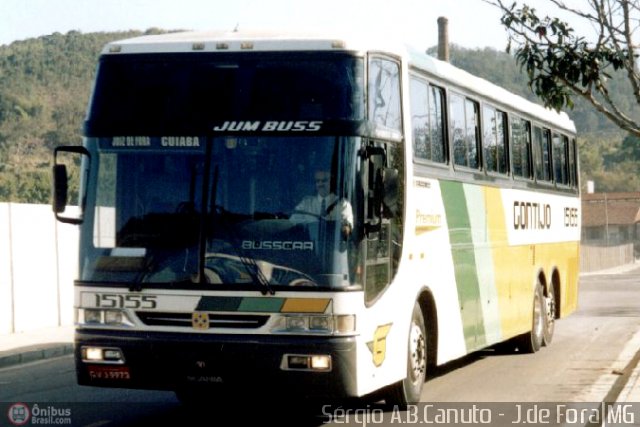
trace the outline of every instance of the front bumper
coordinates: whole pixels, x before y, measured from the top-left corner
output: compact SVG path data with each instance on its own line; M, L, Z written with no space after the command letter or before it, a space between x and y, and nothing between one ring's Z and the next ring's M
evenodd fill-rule
M75 339L75 356L78 385L143 389L176 390L199 388L222 391L249 391L257 393L274 393L306 398L344 398L357 396L356 373L356 342L354 337L206 334L100 330L96 329L77 329ZM330 371L281 370L282 359L285 354L313 354L330 355L332 362ZM125 364L113 365L83 362L82 349L85 345L121 349ZM97 372L111 375L96 375Z

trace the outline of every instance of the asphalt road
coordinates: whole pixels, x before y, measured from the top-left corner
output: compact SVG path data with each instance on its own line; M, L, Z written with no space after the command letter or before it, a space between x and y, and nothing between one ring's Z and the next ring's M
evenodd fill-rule
M579 311L557 323L553 343L535 354L507 354L491 350L481 351L437 369L426 384L421 401L427 402L591 402L614 401L624 384L625 376L640 346L640 268L634 272L618 275L581 277ZM76 385L72 357L67 356L0 370L0 426L8 425L7 410L19 414L19 403L24 403L34 416L37 411L41 419L48 416L51 422L85 426L198 425L267 425L316 426L327 422L331 425L376 425L376 413L385 409L387 418L396 414L372 401L358 403L373 410L372 414L356 417L349 405L339 407L337 415L352 414L348 419L336 417L336 406L312 415L286 401L263 405L264 398L248 390L245 400L234 406L212 403L204 408L183 407L170 392L94 388ZM396 418L397 422L410 421L405 414Z

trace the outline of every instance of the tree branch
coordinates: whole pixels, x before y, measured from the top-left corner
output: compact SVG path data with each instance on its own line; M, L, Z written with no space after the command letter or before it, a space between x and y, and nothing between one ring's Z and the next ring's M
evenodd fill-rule
M636 101L640 106L640 77L637 64L632 35L635 29L631 11L640 12L640 0L588 0L592 12L586 12L568 6L564 0L548 0L555 6L593 24L597 35L596 43L590 43L583 37L578 37L568 24L556 18L538 17L535 10L523 4L519 9L516 2L507 7L503 0L482 0L498 8L504 13L501 20L508 33L508 50L515 45L515 59L527 71L530 86L534 93L541 98L546 106L557 109L572 105L571 93L584 99L619 127L640 136L640 122L634 121L630 115L622 111L620 107L610 96L608 70L624 70Z

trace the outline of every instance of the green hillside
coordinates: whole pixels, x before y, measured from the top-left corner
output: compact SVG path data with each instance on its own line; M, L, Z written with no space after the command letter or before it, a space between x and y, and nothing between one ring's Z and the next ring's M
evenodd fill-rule
M106 42L143 34L139 31L82 34L74 31L63 35L59 33L0 46L0 202L49 203L51 150L58 144L81 144L81 129L99 53ZM639 161L635 141L629 140L623 146L622 141L625 136L589 107L578 101L575 110L570 113L579 128L582 153L582 177L596 180L596 189L600 191L638 191L640 187L637 176ZM521 75L510 55L490 49L469 50L452 47L452 62L457 65L531 99L533 98L527 87L525 77ZM633 104L633 99L625 100L626 93L621 89L618 98ZM163 32L156 29L149 29L144 34Z

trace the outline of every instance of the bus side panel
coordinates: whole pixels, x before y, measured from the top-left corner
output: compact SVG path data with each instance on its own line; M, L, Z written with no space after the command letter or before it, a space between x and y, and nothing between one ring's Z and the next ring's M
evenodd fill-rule
M508 253L496 255L496 270L508 274L511 270L510 282L512 297L516 294L521 294L517 302L523 304L519 310L525 310L526 318L522 316L521 321L527 323L515 329L513 333L524 332L530 328L530 302L537 275L542 272L548 285L551 283L554 270L558 270L560 283L560 294L556 296L560 300L561 316L568 315L576 309L579 260L580 221L571 219L566 212L580 212L580 198L570 195L554 195L546 193L520 190L493 190L501 193L492 197L495 201L488 205L496 207L502 206L505 220L504 222L508 241ZM496 218L498 214L491 213L491 217ZM506 339L513 334L505 334Z
M508 224L503 206L502 189L487 187L484 192L488 215L488 221L487 226L493 254L493 266L495 273L495 285L498 295L498 308L500 315L501 337L502 341L527 331L531 325L531 307L532 301L531 282L534 274L531 256L531 247L527 245L509 245L508 238Z
M495 255L492 249L496 246L496 242L490 238L490 226L489 221L494 220L494 212L489 210L490 206L486 201L486 195L484 190L490 190L477 185L464 184L464 190L468 205L470 206L469 215L475 252L476 266L478 276L480 299L480 303L482 307L482 315L481 319L484 326L484 340L476 340L479 345L485 344L489 345L502 340L501 310L499 304L500 286L496 280L497 270L494 263Z
M407 238L408 246L405 250L405 257L403 261L403 268L407 268L412 281L418 288L425 287L431 291L436 303L438 332L437 363L442 364L465 355L467 351L463 324L464 320L460 310L460 292L456 284L456 267L451 249L450 232L445 211L443 192L440 180L415 177L413 184L411 201L414 205L415 219L411 218L407 222L407 231L412 225L415 232L412 236Z
M567 269L566 280L561 283L561 292L563 291L560 308L560 317L564 317L570 314L576 310L578 305L578 285L579 277L580 249L579 244L577 241L567 252L571 254L571 257L568 261L569 264ZM578 226L578 230L581 230L580 226Z
M480 286L476 264L476 253L472 234L471 222L469 213L470 209L476 211L479 207L469 205L465 195L463 184L455 182L441 181L442 196L445 208L452 255L455 267L455 281L457 286L467 352L483 347L485 343L485 332L483 320L482 305L480 299Z

